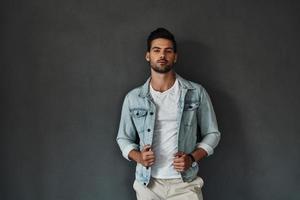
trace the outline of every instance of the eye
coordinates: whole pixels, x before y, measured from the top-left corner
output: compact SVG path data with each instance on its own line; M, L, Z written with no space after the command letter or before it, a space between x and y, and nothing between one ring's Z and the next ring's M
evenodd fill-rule
M173 50L171 49L166 50L167 53L173 53Z

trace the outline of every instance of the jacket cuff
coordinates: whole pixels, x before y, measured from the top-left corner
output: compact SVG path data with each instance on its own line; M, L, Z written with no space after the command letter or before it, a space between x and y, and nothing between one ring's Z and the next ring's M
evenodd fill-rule
M196 145L197 148L201 148L205 150L207 152L208 156L212 155L214 151L212 147L207 144L206 144L202 142L198 143Z

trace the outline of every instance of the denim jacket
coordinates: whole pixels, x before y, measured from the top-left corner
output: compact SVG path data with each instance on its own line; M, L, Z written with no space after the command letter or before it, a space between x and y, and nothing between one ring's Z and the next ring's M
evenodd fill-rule
M203 148L210 156L220 140L220 132L219 132L215 115L209 96L203 87L196 83L184 79L177 74L176 77L178 79L180 91L179 105L179 112L177 116L178 140L178 151L182 151L186 153L191 153L197 148ZM156 107L149 90L150 76L145 84L130 91L125 97L122 108L119 128L117 137L117 141L124 157L129 160L128 155L130 151L134 149L138 150L142 150L145 144L152 144L153 135L156 112ZM151 175L151 167L147 168L137 162L135 177L137 181L144 185L148 185ZM196 178L198 170L198 165L194 165L186 171L181 173L182 181L189 182Z

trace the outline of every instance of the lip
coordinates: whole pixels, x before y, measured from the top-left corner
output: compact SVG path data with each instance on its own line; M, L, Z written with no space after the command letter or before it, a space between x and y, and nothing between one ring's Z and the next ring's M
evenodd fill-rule
M157 61L159 62L157 63L164 64L168 62L164 60L160 60L161 61Z

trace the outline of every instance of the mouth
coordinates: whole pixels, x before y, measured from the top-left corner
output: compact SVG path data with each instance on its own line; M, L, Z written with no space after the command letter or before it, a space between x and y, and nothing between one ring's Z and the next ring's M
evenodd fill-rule
M166 64L167 62L167 60L161 60L157 61L159 64Z

